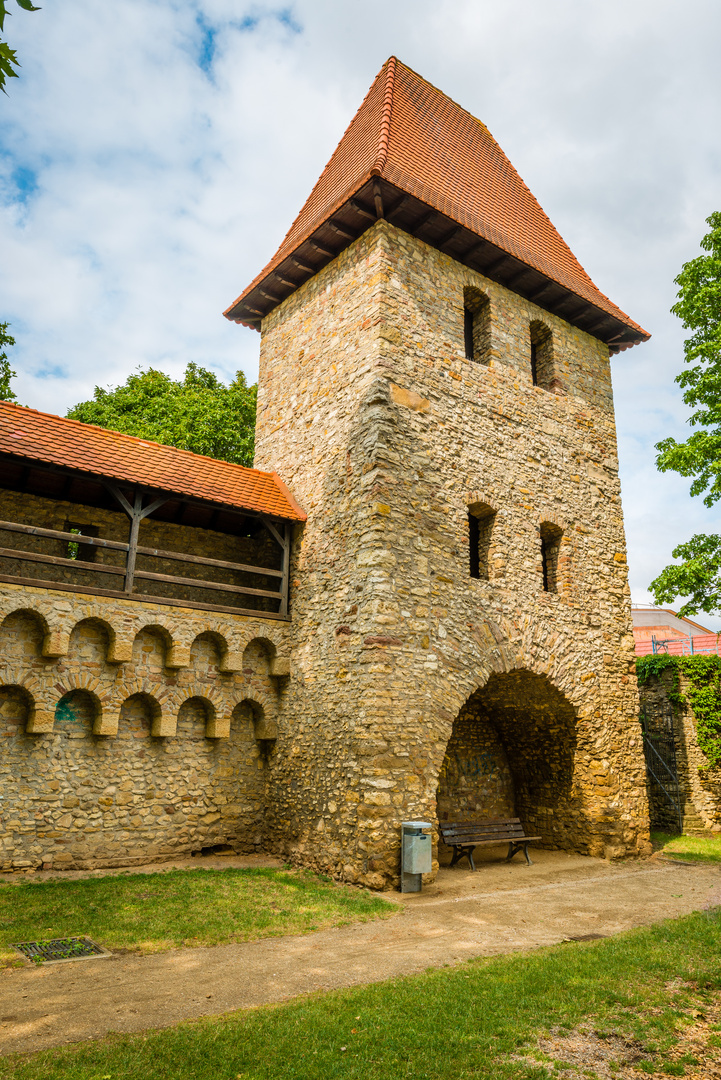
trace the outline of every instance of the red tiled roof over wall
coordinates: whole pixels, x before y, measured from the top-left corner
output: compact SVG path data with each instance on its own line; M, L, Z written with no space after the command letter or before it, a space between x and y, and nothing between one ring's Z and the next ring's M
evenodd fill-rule
M373 177L384 180L456 222L633 329L641 340L649 335L599 291L571 251L485 125L393 56L386 62L309 197L272 260L225 313L227 317L240 319L240 303Z
M0 452L42 463L50 464L223 505L262 513L282 519L304 521L306 517L276 473L265 472L210 458L109 430L29 409L6 402L0 402Z

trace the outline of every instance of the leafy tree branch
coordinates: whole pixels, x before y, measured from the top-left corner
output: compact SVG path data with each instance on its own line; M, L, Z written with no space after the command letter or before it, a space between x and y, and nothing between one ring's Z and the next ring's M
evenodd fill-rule
M684 360L688 367L676 377L676 382L684 388L683 401L694 410L689 420L692 427L698 428L682 443L670 437L658 443L657 465L660 471L675 471L691 479L691 495L705 495L704 502L710 508L721 498L721 212L714 212L707 219L710 230L701 240L702 255L684 264L675 282L679 287L676 304L671 309L691 333L684 343ZM657 603L672 602L676 596L689 597L679 613L689 616L700 609L708 613L721 609L721 536L699 534L674 549L672 556L683 561L678 565L668 565L649 587Z
M181 380L174 380L162 372L152 368L130 375L123 385L108 389L96 387L92 400L82 402L70 409L67 416L74 419L211 457L250 466L253 460L257 385L248 386L244 374L239 371L230 385L225 385L211 372L191 362Z
M6 93L5 87L7 79L13 77L18 77L18 73L15 69L20 67L16 52L4 41L0 41L0 90ZM8 0L0 0L0 33L4 33L5 17L11 14L7 7ZM16 0L18 6L22 9L30 12L40 10L40 8L33 5L30 0Z

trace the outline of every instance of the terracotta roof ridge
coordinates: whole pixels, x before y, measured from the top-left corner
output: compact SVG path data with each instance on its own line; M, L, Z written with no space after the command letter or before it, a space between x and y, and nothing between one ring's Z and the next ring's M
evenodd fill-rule
M381 176L387 160L390 130L397 58L392 55L387 62L386 83L381 119L378 146L376 158L371 169L371 175Z
M270 475L277 486L292 508L296 510L301 521L307 521L307 514L294 497L277 472L273 471Z
M104 428L99 425L91 424L71 418L6 401L0 401L0 408L9 407L20 411L24 414L30 413L40 417L56 420L69 425L74 425L85 430L89 429L104 435L113 435L155 449L189 455L193 458L211 462L216 465L221 465L261 474L271 478L277 475L273 472L266 470L261 470L209 456L167 444L163 444L148 438L130 435L111 428Z

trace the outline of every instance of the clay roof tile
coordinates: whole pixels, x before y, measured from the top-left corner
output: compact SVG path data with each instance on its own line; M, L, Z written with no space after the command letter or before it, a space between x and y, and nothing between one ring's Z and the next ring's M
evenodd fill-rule
M322 225L350 201L372 177L378 177L443 214L601 310L632 330L636 341L650 336L596 287L484 124L393 56L383 66L310 195L271 261L225 312L228 318L245 321L243 301L260 285Z
M253 511L286 520L306 521L306 515L276 473L252 469L87 424L0 401L0 453L77 470L117 481L123 481L188 497L196 498L235 508Z

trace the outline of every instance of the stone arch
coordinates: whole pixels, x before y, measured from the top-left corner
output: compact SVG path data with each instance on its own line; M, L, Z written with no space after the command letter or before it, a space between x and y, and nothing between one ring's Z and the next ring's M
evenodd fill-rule
M52 731L54 712L44 708L41 700L42 690L38 681L30 673L21 672L11 668L0 669L0 692L5 691L13 692L23 704L24 734L44 734Z
M151 736L165 733L161 730L165 718L161 701L152 693L145 689L139 689L123 697L120 704L115 722L117 735L129 729L136 738L139 733Z
M163 618L153 618L136 626L133 633L132 656L137 664L140 658L138 640L143 634L155 636L162 644L162 668L185 667L189 662L189 650L177 649L172 629Z
M8 659L16 653L18 658L25 655L29 635L36 657L44 656L43 650L50 634L50 628L46 615L36 607L21 603L12 605L0 621L0 636L3 640L2 650Z
M258 742L269 743L278 738L278 729L273 705L265 695L254 692L252 695L247 695L237 702L232 711L232 720L242 722L249 722L253 723L254 736Z
M150 734L155 737L166 737L176 735L176 712L172 707L172 702L170 692L168 688L149 679L139 679L125 682L115 690L113 695L115 700L121 702L113 719L114 730L108 734L117 734L119 720L122 708L129 698L138 696L148 703L151 720L151 727Z
M195 634L190 644L188 652L189 656L189 664L194 670L197 675L201 674L202 665L202 657L198 656L197 643L212 643L216 656L210 666L214 667L216 671L229 671L228 667L224 663L228 656L228 640L226 635L216 628L206 627ZM193 656L194 650L197 655Z
M203 702L205 714L205 734L207 738L228 738L230 733L230 710L226 703L225 696L214 688L198 682L184 685L174 696L173 705L177 723L177 717L182 707L187 701L196 700Z
M589 850L590 828L584 809L593 779L588 773L585 760L578 762L579 710L548 677L523 668L492 673L483 685L470 694L455 716L439 773L437 801L439 818L446 821L520 817L527 834L541 837L543 845L585 852Z
M118 627L117 616L104 605L96 604L82 607L82 617L76 620L66 635L68 642L76 628L83 622L93 622L102 625L107 635L107 649L105 660L109 663L121 663L132 659L132 653L133 633Z
M64 673L61 679L53 684L44 695L48 706L52 706L53 717L55 717L57 703L63 698L75 693L85 693L89 695L94 705L94 711L92 729L92 735L115 735L117 726L108 708L108 690L101 687L98 679L84 672L74 673ZM50 695L54 695L53 701L50 700Z
M216 720L218 713L216 705L206 692L188 693L187 687L177 710L176 725L176 732L180 737L182 733L182 714L184 709L192 708L198 713L203 713L203 733L204 737L222 737L216 733ZM209 731L214 734L209 736ZM187 738L187 730L184 734ZM222 733L227 737L227 733Z
M276 677L290 675L290 658L288 654L285 639L282 634L264 629L262 632L246 639L242 647L242 670L246 673L261 661L262 667L260 673Z
M57 733L74 730L81 734L84 726L87 725L87 734L101 734L103 711L103 707L100 697L92 690L81 686L66 691L60 695L55 702L53 732Z
M67 654L72 662L71 654L75 653L74 661L87 662L93 651L99 655L93 658L105 663L110 652L115 636L115 631L111 624L104 618L92 615L85 615L73 624L68 636ZM81 643L81 638L85 634L84 651Z

